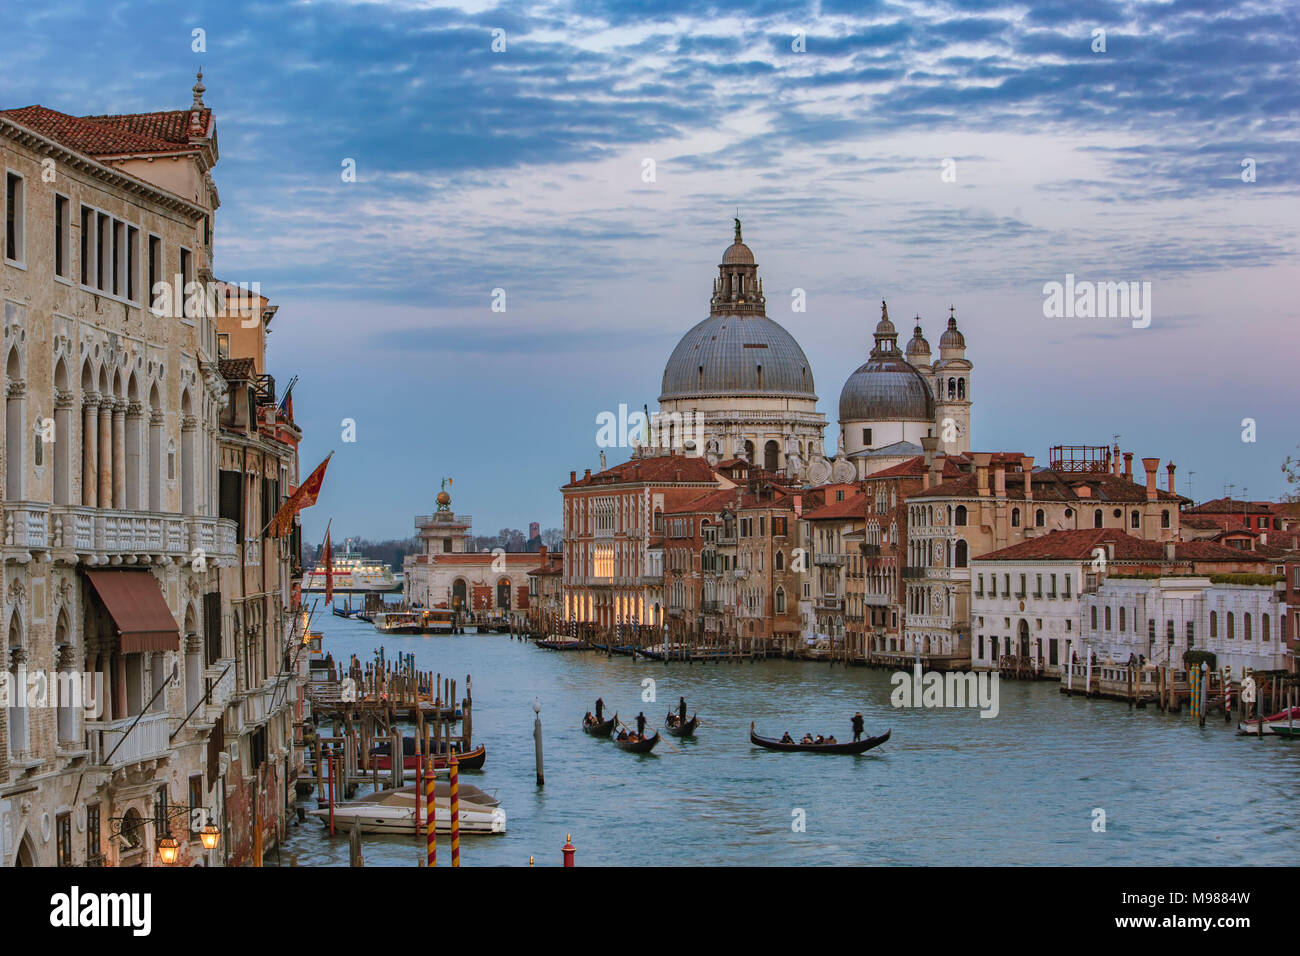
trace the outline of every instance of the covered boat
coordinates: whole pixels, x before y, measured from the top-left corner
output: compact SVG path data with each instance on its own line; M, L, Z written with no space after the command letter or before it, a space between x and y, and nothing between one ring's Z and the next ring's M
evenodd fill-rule
M349 831L354 824L359 824L362 833L387 833L414 834L417 794L414 785L393 790L384 791L334 807L333 812L336 830ZM459 832L467 834L497 834L506 832L506 814L494 798L475 787L461 784L458 804ZM440 781L435 787L435 830L440 833L450 832L450 808L449 785ZM326 823L330 817L330 808L324 807L307 812ZM420 796L422 821L425 809Z
M803 744L795 742L785 742L779 739L762 737L755 732L755 724L751 722L750 740L752 744L771 750L839 754L859 754L875 748L890 739L892 729L877 737L866 737L859 741L839 742L832 744Z
M1300 737L1300 705L1279 712L1264 718L1263 734L1290 737ZM1244 734L1255 735L1259 733L1259 718L1253 718L1239 722L1239 731Z
M481 744L462 753L458 742L452 741L452 752L457 756L459 769L474 770L481 769L485 761L485 746ZM391 753L391 744L387 741L382 741L371 748L371 767L383 771L392 770ZM421 758L416 751L416 737L403 737L403 770L414 772L420 768ZM435 769L445 769L448 765L447 754L440 749L433 753Z

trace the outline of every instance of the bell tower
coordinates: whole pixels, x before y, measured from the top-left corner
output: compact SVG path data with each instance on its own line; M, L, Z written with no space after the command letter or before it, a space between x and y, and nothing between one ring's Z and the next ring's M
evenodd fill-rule
M950 306L950 316L947 327L940 340L940 358L933 365L933 379L935 395L936 425L935 435L940 439L940 446L945 454L969 453L971 447L970 436L972 399L971 392L972 363L965 357L966 343L955 318L955 307Z

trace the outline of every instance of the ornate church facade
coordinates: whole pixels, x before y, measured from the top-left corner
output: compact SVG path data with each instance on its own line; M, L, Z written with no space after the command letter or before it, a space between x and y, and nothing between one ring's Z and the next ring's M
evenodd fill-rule
M954 454L970 451L972 363L965 357L965 340L952 313L940 340L940 358L934 362L918 321L905 352L899 350L896 331L884 304L868 360L850 375L840 394L838 450L832 457L825 454L825 416L818 411L812 369L800 345L784 327L766 315L762 283L754 255L742 239L740 220L735 221L734 242L724 253L712 291L709 316L686 332L672 353L665 368L659 400L659 419L693 423L684 447L688 454L705 454L711 466L737 458L811 485L858 480L922 453L921 438L938 437L945 453Z

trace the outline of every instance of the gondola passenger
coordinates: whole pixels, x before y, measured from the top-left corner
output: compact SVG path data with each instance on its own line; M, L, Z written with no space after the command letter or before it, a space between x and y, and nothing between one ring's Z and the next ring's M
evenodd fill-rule
M782 743L792 744L794 742L787 730L783 735L781 739Z

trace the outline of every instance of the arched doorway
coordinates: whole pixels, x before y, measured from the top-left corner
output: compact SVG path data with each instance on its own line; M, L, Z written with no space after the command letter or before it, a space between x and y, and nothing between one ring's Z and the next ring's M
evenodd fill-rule
M769 440L764 447L764 462L763 466L766 470L775 472L778 468L779 454L779 445L777 441L773 440Z
M1029 627L1026 619L1020 619L1018 630L1020 648L1019 653L1022 657L1030 657L1030 642Z
M511 581L507 578L502 578L497 582L496 597L496 604L498 609L505 610L511 610Z
M18 849L14 863L14 867L35 867L37 864L35 853L30 834L25 831L19 843Z
M458 578L453 582L452 591L452 605L453 609L459 609L467 606L467 584L463 578Z
M745 440L743 444L744 453L744 457L746 461L752 464L754 463L755 451L755 447L753 442L749 440Z

